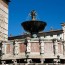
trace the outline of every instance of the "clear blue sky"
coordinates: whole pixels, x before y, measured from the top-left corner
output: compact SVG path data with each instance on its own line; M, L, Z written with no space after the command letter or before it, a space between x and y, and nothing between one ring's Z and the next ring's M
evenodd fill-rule
M45 27L45 31L49 31L51 26L52 26L54 30L57 29L61 29L61 23L64 22L65 22L65 0L11 0L11 2L9 4L9 26L8 35L12 34L14 36L23 34L23 32L25 32L23 28L21 27L21 23L24 22L24 21L29 19L28 13L29 14L31 10L36 10L38 14L37 13L37 18L41 20L46 22L47 24L46 29Z

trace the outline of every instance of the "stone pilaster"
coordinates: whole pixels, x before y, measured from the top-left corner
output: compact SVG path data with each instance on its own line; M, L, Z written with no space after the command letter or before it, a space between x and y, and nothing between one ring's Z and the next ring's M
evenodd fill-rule
M6 43L2 43L2 55L6 54L6 49L5 46L6 48Z
M55 49L54 47L54 54L57 55L58 53L58 44L57 40L55 40L54 45Z
M30 53L31 51L31 46L30 39L27 39L27 52Z
M40 40L40 48L41 46L40 52L42 56L44 53L44 41L42 40Z
M15 40L15 46L14 44L15 49L14 52L15 50L15 55L18 55L19 53L19 42L16 42Z

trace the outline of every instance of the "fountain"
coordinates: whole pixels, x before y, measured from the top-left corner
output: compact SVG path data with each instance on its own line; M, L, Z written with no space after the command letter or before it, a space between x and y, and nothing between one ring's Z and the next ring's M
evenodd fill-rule
M39 36L37 35L40 31L44 30L45 26L46 26L46 22L41 21L37 20L36 19L36 11L34 10L32 10L30 14L31 18L31 20L27 21L26 21L20 24L23 26L24 30L30 33L32 38L33 37L36 35L37 38Z

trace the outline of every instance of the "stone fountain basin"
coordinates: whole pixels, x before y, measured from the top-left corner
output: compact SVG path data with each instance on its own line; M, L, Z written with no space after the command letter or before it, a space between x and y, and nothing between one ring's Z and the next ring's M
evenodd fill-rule
M45 26L47 25L46 22L34 20L35 21L31 20L30 21L26 21L20 24L23 26L24 30L31 33L32 34L38 33L39 32L43 30L44 30Z

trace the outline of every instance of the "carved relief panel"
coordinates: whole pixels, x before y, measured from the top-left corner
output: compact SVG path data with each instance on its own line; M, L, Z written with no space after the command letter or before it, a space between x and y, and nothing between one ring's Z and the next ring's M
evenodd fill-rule
M31 52L40 52L40 47L39 43L32 43L31 46Z

